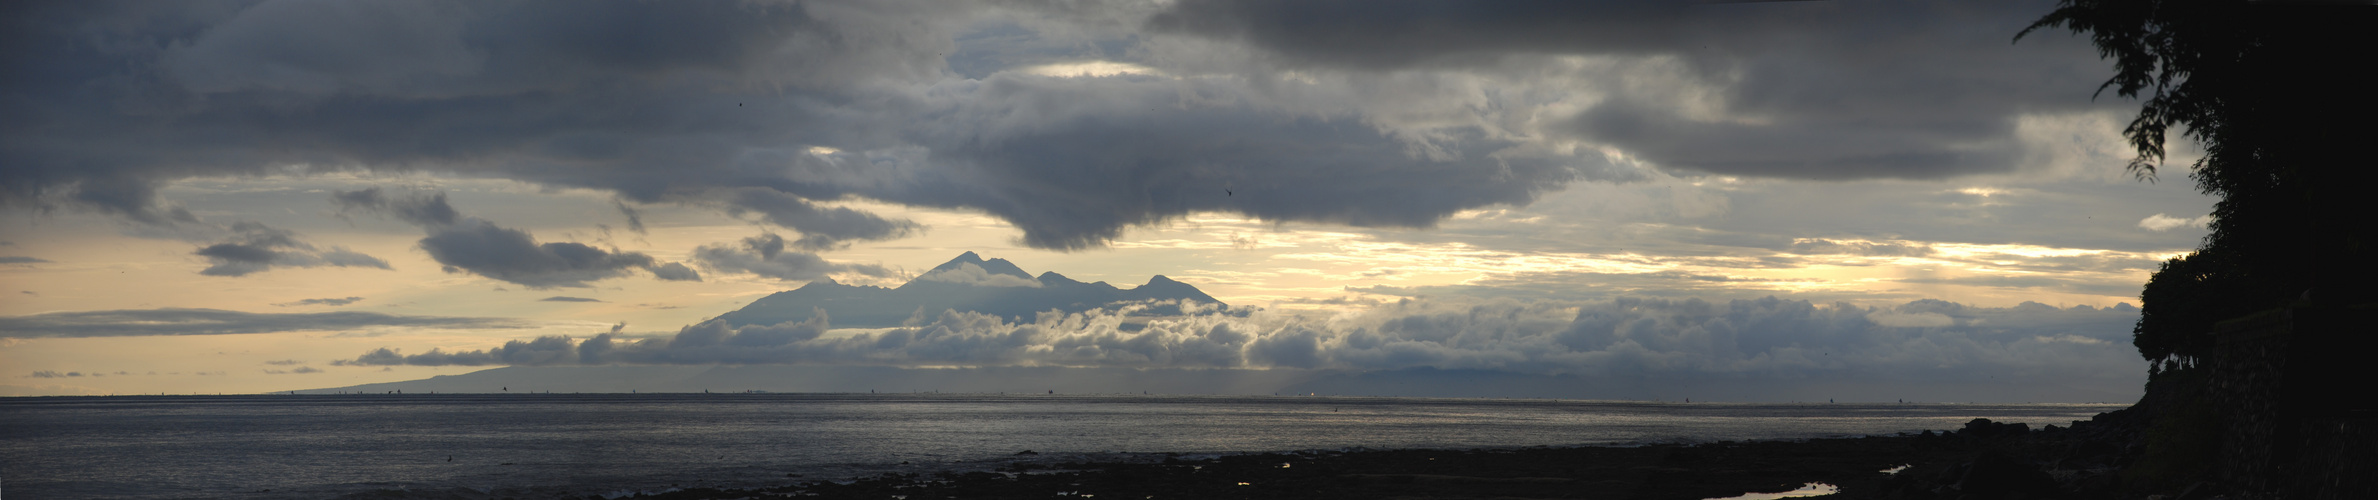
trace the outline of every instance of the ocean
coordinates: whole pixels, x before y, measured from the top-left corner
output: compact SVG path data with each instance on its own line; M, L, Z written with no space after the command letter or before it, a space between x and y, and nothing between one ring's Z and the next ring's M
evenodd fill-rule
M353 495L375 498L506 496L615 496L693 487L750 487L886 473L985 470L1022 461L1157 460L1169 453L1193 455L1306 450L1622 445L1859 436L1953 429L1974 418L2063 426L2125 405L2023 404L1756 404L1344 397L983 394L735 394L291 395L0 398L0 498L330 498Z

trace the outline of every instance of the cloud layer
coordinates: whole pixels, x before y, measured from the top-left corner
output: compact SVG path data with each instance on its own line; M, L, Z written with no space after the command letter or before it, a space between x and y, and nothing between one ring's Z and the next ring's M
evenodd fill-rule
M312 245L298 240L295 232L271 227L256 222L238 222L231 226L232 236L196 250L192 254L207 258L211 265L199 274L213 276L240 276L268 270L274 267L317 267L321 266L391 268L384 260L336 246L326 250L318 250Z
M772 233L742 239L738 242L702 245L694 250L691 257L692 261L715 273L739 274L744 273L785 281L805 281L818 279L834 273L854 272L871 276L887 276L889 272L879 266L846 264L830 262L814 253L788 250L788 242L782 236ZM792 242L791 246L802 246Z
M364 300L364 297L354 296L340 298L323 298L303 299L291 302L274 304L274 305L286 307L291 306L308 306L312 305L341 306L352 304Z
M1689 5L1672 2L1505 3L1188 1L1158 6L1095 2L1065 7L889 1L659 5L627 1L362 4L265 1L167 5L107 2L10 6L0 158L0 205L102 212L157 226L197 221L156 193L162 182L195 177L347 171L437 171L615 192L627 202L706 206L799 233L790 246L811 251L914 234L916 223L819 203L855 198L986 212L1015 225L1031 247L1071 249L1102 245L1128 229L1203 211L1371 227L1427 227L1467 208L1524 204L1576 182L1635 182L1650 168L1801 179L1940 178L2011 170L2017 115L2099 109L2085 98L2104 70L2082 42L2046 36L2009 46L2006 39L2046 5L2034 2ZM533 286L572 286L651 263L562 244L531 244L502 228L431 212L397 216L451 228L430 246L457 269ZM255 255L224 250L219 273L256 268Z
M189 308L162 308L158 309L62 312L0 318L0 337L30 338L177 335L209 335L338 330L377 327L396 327L450 329L517 328L525 326L513 319L398 315L366 312L289 313L277 314Z
M685 327L670 338L629 339L611 332L579 342L560 335L507 343L498 349L406 355L383 348L341 365L741 364L829 364L933 367L1047 366L1131 368L1279 368L1372 371L1420 368L1582 376L1723 375L1871 377L1978 380L2000 375L2097 377L2135 372L2142 366L2126 340L2136 309L2061 308L2029 302L2013 308L1980 308L1929 299L1882 309L1771 298L1725 302L1629 298L1590 302L1483 300L1404 300L1333 318L1305 318L1284 313L1216 314L1188 305L1189 316L1134 321L1135 308L1074 314L1043 314L1037 321L1013 324L988 315L948 311L919 326L878 331L829 331L823 312L806 322L736 328L714 321Z
M378 187L359 190L334 192L331 201L345 211L364 211L387 215L421 227L427 234L417 245L448 272L473 274L534 288L587 287L589 282L628 275L633 270L645 270L665 281L699 281L699 275L681 263L662 263L643 253L600 248L576 242L540 242L527 231L502 227L483 219L464 216L449 204L443 192L402 196L385 195Z
M1416 0L1275 3L1256 0L1182 1L1149 19L1151 30L1248 44L1284 67L1384 72L1538 64L1546 57L1606 57L1611 71L1635 82L1600 80L1598 102L1547 130L1612 146L1666 166L1733 175L1808 179L1939 178L2013 170L2020 155L2014 154L2015 113L2067 111L2097 107L2082 92L2104 80L2103 64L2075 40L2042 36L2011 47L2011 35L2047 9L2022 2L1944 2L1702 3L1643 0L1600 2L1527 2L1456 6Z

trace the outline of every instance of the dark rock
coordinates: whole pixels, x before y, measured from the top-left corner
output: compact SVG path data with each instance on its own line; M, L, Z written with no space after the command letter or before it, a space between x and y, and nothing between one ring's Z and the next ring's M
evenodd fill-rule
M1986 418L1977 418L1965 424L1958 434L1969 439L1990 439L2013 436L2020 436L2029 432L2028 425L2023 423L1995 423Z
M2054 479L2035 465L2010 458L1994 450L1985 450L1956 469L1962 469L1959 479L1953 486L1956 490L1974 495L1993 496L2015 493L2031 496L2052 496L2056 494L2058 486Z

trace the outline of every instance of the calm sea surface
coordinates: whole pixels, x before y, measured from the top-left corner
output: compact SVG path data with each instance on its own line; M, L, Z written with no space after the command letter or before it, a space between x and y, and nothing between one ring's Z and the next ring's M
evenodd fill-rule
M682 394L534 395L412 395L0 398L0 494L8 498L327 498L367 492L375 498L491 494L532 496L611 495L699 486L761 486L801 479L835 479L875 473L986 469L1018 461L1056 461L1080 458L1151 459L1165 452L1195 454L1361 448L1456 448L1633 444L1870 435L1956 428L1972 418L2062 426L2121 405L1690 404L1590 401L1312 397Z

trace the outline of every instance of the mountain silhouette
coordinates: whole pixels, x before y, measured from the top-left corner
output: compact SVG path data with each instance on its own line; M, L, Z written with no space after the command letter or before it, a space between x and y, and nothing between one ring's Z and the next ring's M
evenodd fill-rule
M1074 313L1100 308L1120 302L1185 300L1207 304L1223 304L1193 286L1157 274L1141 286L1124 290L1103 282L1084 283L1050 271L1034 276L1004 259L986 259L970 250L896 288L846 285L825 278L796 289L775 293L715 318L736 325L765 325L809 319L816 310L825 310L833 327L894 327L919 314L929 318L945 310L969 311L995 315L1017 322L1030 322L1041 312L1053 310ZM1150 310L1159 313L1178 311L1167 306Z

